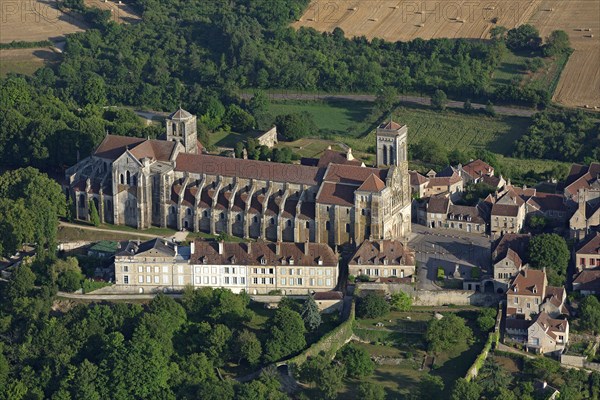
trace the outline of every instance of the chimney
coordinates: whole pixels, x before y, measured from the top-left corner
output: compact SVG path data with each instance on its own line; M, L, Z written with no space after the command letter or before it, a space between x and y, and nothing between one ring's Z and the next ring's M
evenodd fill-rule
M548 385L546 381L543 381L542 384L542 388L545 389L546 389Z
M352 153L352 149L349 147L346 154L346 159L349 160L354 160L353 154Z
M308 256L309 252L309 243L307 239L304 243L304 255L307 256Z
M252 250L251 249L251 242L248 242L247 245L247 253L250 254L251 254Z
M190 253L193 255L195 252L195 241L192 241L190 244Z
M280 255L281 253L281 244L278 240L278 242L276 242L275 247L275 253L276 255Z
M218 250L220 255L222 255L224 251L224 243L223 241L219 241L218 244Z
M176 255L178 251L178 245L176 244L174 244L174 251Z

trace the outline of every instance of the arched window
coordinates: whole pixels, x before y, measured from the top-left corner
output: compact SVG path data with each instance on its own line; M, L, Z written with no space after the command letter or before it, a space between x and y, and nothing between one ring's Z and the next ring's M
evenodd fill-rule
M177 135L175 134L177 134L177 125L176 123L172 123L172 130L173 134Z
M191 215L191 209L188 208L187 210L187 214L188 216Z
M383 147L383 164L386 165L388 164L388 148L385 144Z
M137 186L137 176L133 176L132 179L132 184L133 186Z
M273 218L271 218L270 223L272 225L276 224L275 223L275 219Z
M307 229L310 228L310 223L308 220L306 223L306 227Z
M258 218L255 216L253 219L255 224L256 223L258 222Z
M122 174L120 174L120 184L123 185L124 183L124 175Z
M220 219L225 219L225 214L222 212L220 215Z
M291 227L292 223L291 220L288 220L287 222L287 226L290 227Z
M204 211L203 214L204 217L208 217L208 212L206 211Z
M390 164L394 164L395 163L394 150L394 146L390 146L389 149L389 162Z
M170 210L171 214L175 214L175 207L173 206L171 206Z
M239 213L236 218L238 220L236 221L241 221L241 216Z
M126 174L126 181L127 185L130 185L131 183L131 176L129 171L127 171Z

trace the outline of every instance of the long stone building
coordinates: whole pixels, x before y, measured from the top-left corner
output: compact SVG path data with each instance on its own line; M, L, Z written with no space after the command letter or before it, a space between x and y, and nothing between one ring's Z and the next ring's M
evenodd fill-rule
M67 191L74 201L76 218L88 221L90 201L94 203L103 222L143 229L153 226L202 231L213 234L224 232L236 236L274 241L327 243L331 245L361 242L366 239L397 239L409 233L411 205L407 152L407 127L390 121L377 127L377 168L363 167L354 163L333 163L319 167L240 159L203 154L196 132L196 117L180 109L167 117L165 140L159 140L107 135L93 154L66 171Z

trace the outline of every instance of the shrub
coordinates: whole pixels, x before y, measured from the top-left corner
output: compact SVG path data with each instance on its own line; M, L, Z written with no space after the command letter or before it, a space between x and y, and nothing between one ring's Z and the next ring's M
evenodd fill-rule
M364 349L352 344L346 344L340 351L337 357L345 366L347 373L350 377L359 378L368 376L372 374L374 370L374 364L370 357L369 353Z
M357 309L357 315L361 318L369 318L369 319L381 317L389 313L390 309L390 306L386 300L381 294L373 293L369 293L359 301Z

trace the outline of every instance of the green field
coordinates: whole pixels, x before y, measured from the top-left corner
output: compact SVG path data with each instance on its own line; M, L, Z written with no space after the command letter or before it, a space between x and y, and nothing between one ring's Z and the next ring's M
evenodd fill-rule
M344 135L359 136L369 130L368 117L373 109L373 103L369 102L336 100L334 101L292 101L278 102L270 104L269 109L270 113L275 116L292 113L307 112L311 115L315 123L319 130L320 135Z
M534 88L539 89L548 89L551 94L554 92L562 71L568 61L569 55L565 54L555 57L549 58L542 58L544 66L534 73L527 70L526 61L533 59L537 54L531 54L520 52L516 54L507 50L498 68L494 73L492 83L509 85L516 81L520 82L520 85L529 85Z
M423 376L427 374L439 375L447 386L444 394L448 395L454 382L460 377L464 376L483 347L484 341L478 338L485 336L475 328L473 321L476 311L457 311L459 315L467 320L467 324L473 328L475 336L478 340L471 346L466 345L458 346L447 352L436 355L432 369L419 370L426 354L427 345L422 334L426 331L426 324L433 316L433 312L428 310L423 312L391 312L385 318L357 320L354 330L355 335L370 343L354 343L369 352L370 356L391 358L396 360L395 364L386 364L376 365L374 374L364 380L384 387L387 395L386 399L401 399L414 392ZM344 385L340 390L338 399L358 399L356 392L360 381L353 379L344 379ZM384 327L378 328L374 325L378 322L384 322ZM422 333L404 333L408 331Z

